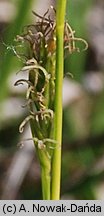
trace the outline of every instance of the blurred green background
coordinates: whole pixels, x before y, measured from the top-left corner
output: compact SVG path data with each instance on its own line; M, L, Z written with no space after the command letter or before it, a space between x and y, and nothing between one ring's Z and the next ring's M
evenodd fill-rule
M76 36L87 40L89 47L87 51L83 51L79 53L74 53L65 57L65 77L63 83L63 143L62 164L61 199L104 199L104 4L103 0L96 1L94 0L89 1L83 0L74 0L67 2L66 18L74 31ZM0 199L42 199L41 191L40 168L35 154L35 150L32 142L27 142L22 149L18 145L20 140L31 137L29 126L26 127L24 132L21 136L18 131L19 125L27 114L27 110L20 107L26 103L25 96L26 86L14 87L14 82L19 78L24 78L25 75L21 73L17 74L24 62L15 55L18 48L14 46L14 39L16 35L21 33L24 25L35 23L35 18L32 13L32 9L43 15L50 5L55 5L55 1L41 0L38 1L34 0L4 0L6 1L0 0ZM83 44L78 42L75 44L83 50ZM66 74L69 72L73 74L73 78Z

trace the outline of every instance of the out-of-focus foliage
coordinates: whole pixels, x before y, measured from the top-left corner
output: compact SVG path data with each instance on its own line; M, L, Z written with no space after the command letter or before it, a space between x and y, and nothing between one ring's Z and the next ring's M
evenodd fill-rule
M14 64L13 58L13 54L15 47L13 47L13 41L17 34L19 34L24 25L26 25L27 20L28 16L29 15L31 11L31 7L33 2L33 0L27 1L29 0L19 0L15 2L16 12L17 14L12 22L12 24L11 22L6 30L5 28L5 33L4 37L1 41L1 42L3 46L3 40L5 41L4 46L1 52L2 54L1 58L0 73L0 97L1 99L6 96L5 95L7 92L7 82L10 75L12 71ZM8 51L8 52L5 51L9 50ZM12 52L10 52L11 50Z
M104 118L104 47L98 42L104 40L104 5L103 0L96 1L77 0L67 1L67 10L66 17L75 33L76 37L85 38L90 46L87 51L72 54L67 56L65 60L65 72L68 85L67 87L66 81L64 87L67 103L63 102L63 142L62 165L62 186L61 190L62 198L69 199L104 199ZM17 80L16 72L20 69L22 62L17 57L13 57L13 52L11 52L9 48L15 35L20 33L23 25L28 24L35 21L30 21L32 16L31 10L33 9L31 5L35 1L25 1L15 0L17 14L13 26L13 21L8 23L0 23L1 30L4 29L3 34L0 34L7 46L3 45L1 40L0 48L1 50L0 54L3 53L0 71L0 94L4 101L0 102L0 199L41 199L40 169L31 143L26 142L21 150L16 144L22 139L31 137L30 133L26 127L23 137L20 137L18 130L19 125L21 121L25 116L24 110L21 105L25 104L25 89L21 87L19 91L13 87L14 79ZM14 75L11 82L12 88L8 85L8 81L14 72ZM83 44L76 42L77 46L83 49ZM73 78L67 75L67 71L73 74ZM39 8L43 9L43 1L41 1ZM5 89L8 89L8 98L6 98ZM44 1L46 4L46 10L50 2ZM14 186L13 193L10 192Z

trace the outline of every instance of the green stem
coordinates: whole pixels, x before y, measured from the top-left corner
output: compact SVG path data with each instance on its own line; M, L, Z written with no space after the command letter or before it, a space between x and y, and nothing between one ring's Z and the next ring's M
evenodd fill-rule
M42 188L42 194L43 200L50 200L50 185L51 179L50 174L51 166L51 162L49 156L47 152L47 149L39 149L38 146L36 146L35 142L34 144L36 148L36 152L37 152L40 163L41 170L41 174ZM34 128L37 134L39 139L42 140L43 138L43 136L38 128L37 129L33 127L37 126L36 125L36 121L35 123L32 121L30 121L31 130L33 138L34 136L35 138L35 135ZM31 104L30 106L30 110L32 110Z
M41 170L41 176L42 186L42 190L43 200L50 200L50 184L51 180L50 175L50 169L46 166L44 167L42 167Z
M51 163L48 153L47 155L47 151L45 148L44 150L42 149L36 148L40 163L41 169L41 173L42 189L42 194L43 200L50 200L50 186L51 178L50 174L51 168Z
M52 184L51 199L54 200L59 200L60 198L60 186L61 168L61 150L62 132L62 90L63 74L63 70L64 52L63 46L64 28L64 23L66 4L66 0L57 0L56 7L56 74L55 93L55 109L54 128L54 139L59 142L58 143L57 146L54 150L52 162Z

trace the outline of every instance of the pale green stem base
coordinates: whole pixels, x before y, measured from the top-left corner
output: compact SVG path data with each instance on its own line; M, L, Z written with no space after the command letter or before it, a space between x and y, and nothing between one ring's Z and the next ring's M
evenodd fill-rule
M49 156L47 154L47 150L43 150L43 149L36 148L40 163L41 170L41 174L42 190L42 196L43 200L50 200L50 196L51 184L51 174L50 176L51 172L51 162Z
M41 169L41 174L42 186L42 190L43 200L50 200L50 180L51 182L50 172L47 168L43 167Z

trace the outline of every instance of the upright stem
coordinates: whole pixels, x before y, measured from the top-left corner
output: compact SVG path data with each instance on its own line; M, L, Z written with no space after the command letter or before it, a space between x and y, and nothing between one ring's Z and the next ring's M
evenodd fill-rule
M47 156L47 152L42 150L37 149L38 153L37 151L39 157L41 169L41 174L42 188L42 192L43 200L50 200L50 184L51 180L50 173L51 168L50 163L51 165L50 160Z
M36 151L38 155L40 163L41 170L41 174L42 190L42 194L43 200L50 200L50 186L51 178L50 174L51 170L51 162L46 149L40 149L37 147L36 146ZM35 138L34 129L35 124L33 124L33 121L30 121L31 130L33 138L34 136ZM39 139L43 139L42 135L39 131L39 130L37 131ZM30 110L32 110L31 103L30 105ZM35 130L36 132L36 129Z
M60 186L61 168L61 151L62 133L62 90L63 74L63 70L64 52L63 46L64 28L64 23L66 4L66 0L57 0L56 7L56 74L55 93L55 104L54 109L55 113L54 122L54 138L57 142L57 145L55 149L54 150L52 162L52 184L51 199L54 200L59 200L60 198Z
M42 186L42 190L43 200L50 200L50 179L51 181L50 174L50 169L47 168L49 167L41 167L41 174Z

